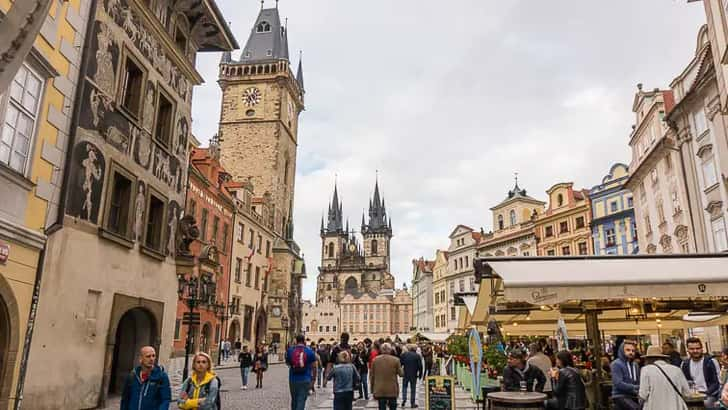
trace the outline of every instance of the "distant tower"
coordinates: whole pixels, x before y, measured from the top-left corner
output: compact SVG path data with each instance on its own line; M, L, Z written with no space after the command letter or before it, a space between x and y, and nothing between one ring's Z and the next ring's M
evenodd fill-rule
M321 266L321 274L319 275L317 289L317 302L326 300L330 296L332 301L338 301L336 296L338 285L335 271L339 264L339 260L344 250L348 238L348 234L344 228L343 221L343 204L339 199L337 187L335 183L333 196L328 208L326 222L322 216L321 222L320 235L322 243Z
M368 223L365 219L365 215L362 215L362 222L361 231L363 236L365 261L366 266L378 267L384 271L389 272L391 266L390 259L390 244L392 236L392 228L391 219L388 218L384 199L380 195L378 179L376 180L373 197L370 201L368 215Z
M220 62L219 84L223 92L220 127L221 149L221 161L226 170L237 180L244 180L251 176L256 190L255 195L261 197L267 192L271 194L274 207L274 229L280 236L285 236L291 222L296 169L298 120L304 105L303 69L300 60L296 75L291 68L286 27L282 24L277 8L261 9L239 60L234 60L229 53L224 53Z

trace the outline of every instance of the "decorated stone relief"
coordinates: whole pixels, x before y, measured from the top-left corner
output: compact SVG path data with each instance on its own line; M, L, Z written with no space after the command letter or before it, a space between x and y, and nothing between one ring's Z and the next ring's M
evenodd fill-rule
M169 155L162 149L155 146L154 155L153 174L164 183L177 192L181 192L182 183L181 182L181 168L179 165L179 161L174 157Z
M141 241L143 233L144 225L144 220L146 205L146 186L143 181L139 181L137 185L137 191L135 195L134 202L134 236L137 241Z
M135 162L147 170L149 171L152 160L153 144L150 135L145 131L137 129L137 134L135 139L134 137L134 144L133 153Z
M179 157L186 158L187 144L189 131L189 127L187 119L183 115L179 115L179 118L177 122L177 139L176 152L175 154Z
M118 48L114 42L113 35L107 25L101 22L97 22L96 27L95 48L96 48L95 59L89 62L89 73L93 73L91 77L97 86L108 96L114 96L114 91L115 75L119 52Z
M180 208L179 204L175 201L170 201L168 206L167 225L167 243L166 248L168 256L174 256L176 249L176 230L178 225L180 212Z
M155 112L155 99L156 89L154 83L150 81L147 82L146 93L144 99L144 104L142 118L142 127L151 133L153 129L154 120Z
M101 152L95 145L85 141L79 143L74 147L72 167L72 182L69 190L68 204L66 212L71 216L75 216L93 223L97 223L101 198L105 168L105 160Z
M158 42L155 35L147 31L140 19L128 5L125 0L107 0L105 11L114 21L118 25L123 28L128 37L140 52L148 59L163 78L166 83L175 90L182 99L187 102L188 100L190 84L187 79L171 61L166 55L162 47Z

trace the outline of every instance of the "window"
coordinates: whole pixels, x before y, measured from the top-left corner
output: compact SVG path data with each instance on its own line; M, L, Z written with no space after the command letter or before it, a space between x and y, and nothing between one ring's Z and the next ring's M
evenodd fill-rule
M465 282L463 278L460 278L459 281L459 292L464 292L465 290Z
M498 229L500 230L504 229L504 220L503 215L498 215L497 219L498 223Z
M222 239L221 246L222 244L222 251L225 253L227 249L227 244L229 227L228 224L224 224L223 226Z
M164 224L165 208L165 201L153 194L150 194L147 212L147 219L145 239L145 246L158 251L162 251L162 237Z
M200 239L201 241L205 241L207 237L207 228L208 216L209 212L208 209L203 208L202 210L202 214L200 228Z
M579 255L587 255L587 243L585 242L579 242L578 245L578 249Z
M524 253L523 251L523 256L530 256L530 252L526 251Z
M330 242L328 246L328 256L329 258L333 258L334 256L334 243L332 242Z
M721 217L715 220L711 223L712 230L715 242L715 252L722 252L728 250L728 242L726 234L726 227L724 217Z
M562 255L566 256L571 255L570 247L568 246L563 246L562 249Z
M257 266L255 268L255 278L254 287L256 290L260 288L260 268L261 267Z
M616 242L616 236L615 229L613 228L608 228L610 229L606 229L605 233L606 237L606 246L610 247L615 246Z
M473 292L475 291L475 280L472 276L469 280L470 287L470 291Z
M511 210L510 213L510 224L511 226L515 226L517 223L516 213L515 210Z
M564 222L560 222L559 229L560 229L560 233L565 233L569 232L568 226L568 222L566 221L562 221Z
M628 208L633 208L634 204L633 206L633 196L632 198L631 196L627 198L627 204Z
M213 244L217 245L217 239L219 224L220 221L218 216L214 216L213 219L211 238L210 242Z
M458 262L460 269L463 269L463 259L464 258L460 257Z
M555 254L555 250L551 249L547 251L547 255L550 256L554 256Z
M443 303L445 302L445 291L443 288L440 293L441 293L440 296L440 302Z
M666 168L668 172L672 170L672 161L671 156L669 153L665 158L665 162Z
M266 250L265 255L266 257L270 257L271 246L271 242L268 240L266 240Z
M138 119L141 107L144 84L144 72L140 67L141 65L136 63L131 57L127 55L122 74L122 101L121 105L125 108L125 110Z
M183 54L186 54L187 44L187 39L186 30L183 29L180 24L177 24L175 30L175 43L180 50L181 50Z
M243 322L243 338L249 340L251 339L252 329L253 311L253 307L245 305L244 309Z
M155 131L154 138L159 142L166 147L170 147L172 124L175 110L170 98L167 97L161 90L158 95L158 101Z
M372 240L371 243L371 255L377 255L378 253L378 245L377 240Z
M259 33L266 33L271 31L271 25L266 21L261 21L256 28L256 32Z
M695 134L697 138L707 130L707 123L705 113L703 109L699 109L698 111L693 114L694 125L696 133Z
M616 201L612 201L610 204L610 212L614 213L618 211L618 202Z
M237 283L241 283L242 263L242 259L240 258L236 258L234 281Z
M7 166L24 175L27 168L35 126L39 109L39 104L42 93L43 81L38 75L24 64L19 70L10 86L7 109L2 127L2 133L0 137L0 163Z
M465 259L465 266L466 268L469 267L469 258L466 254Z
M576 229L580 229L585 227L585 220L583 216L580 216L576 218Z
M258 245L257 252L258 254L262 254L262 235L258 234Z
M552 237L553 235L553 226L546 226L545 229L545 237Z
M454 281L450 281L449 284L450 296L452 297L455 293L455 283Z
M244 232L245 228L243 223L238 223L238 236L237 240L242 243L244 243Z
M252 264L248 262L246 272L246 277L245 286L250 287L251 287L251 282L252 268Z
M435 304L439 304L439 292L435 292L434 297L434 302Z
M451 318L450 320L456 320L456 309L453 305L450 310Z
M189 216L190 214L193 218L196 217L196 203L194 200L190 200L189 205Z
M111 196L110 196L106 229L123 237L129 237L131 234L129 227L130 226L132 190L132 179L128 177L117 170L114 170L111 180L113 185L110 188ZM137 234L141 235L141 231Z
M708 159L703 162L702 167L705 184L705 189L714 185L718 182L713 158L711 155Z
M249 229L249 240L248 247L251 249L253 249L254 245L254 233L253 229Z
M564 199L562 194L558 194L557 198L557 202L558 206L559 207L563 206Z

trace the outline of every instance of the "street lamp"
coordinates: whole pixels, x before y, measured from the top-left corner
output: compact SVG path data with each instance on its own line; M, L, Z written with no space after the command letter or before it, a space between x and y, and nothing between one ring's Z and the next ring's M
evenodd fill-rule
M281 325L282 327L285 331L284 346L287 347L288 343L288 330L289 322L288 317L284 315L281 319Z
M212 307L216 316L221 322L220 342L225 342L227 334L226 322L234 312L235 304L231 301L227 306L223 302L215 303ZM221 351L218 351L217 365L219 366L221 363Z
M187 379L189 372L189 360L190 350L192 346L192 333L194 314L196 308L202 305L209 305L211 291L214 298L215 285L205 277L199 278L192 276L188 278L181 274L178 274L178 298L188 306L188 316L186 321L188 326L185 344L185 362L183 372L183 380Z

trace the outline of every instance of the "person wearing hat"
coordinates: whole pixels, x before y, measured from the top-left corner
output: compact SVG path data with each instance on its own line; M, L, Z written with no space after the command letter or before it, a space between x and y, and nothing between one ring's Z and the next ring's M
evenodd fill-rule
M686 410L689 408L682 396L690 394L690 389L686 378L680 368L669 363L670 357L664 354L659 346L650 346L644 356L646 365L641 369L639 395L640 400L643 404L643 410Z
M503 382L505 391L521 391L521 382L525 382L525 387L527 391L532 392L532 391L543 392L544 387L546 382L546 378L543 372L534 366L530 366L526 360L526 354L520 349L514 349L509 352L508 359L508 363L503 372Z

